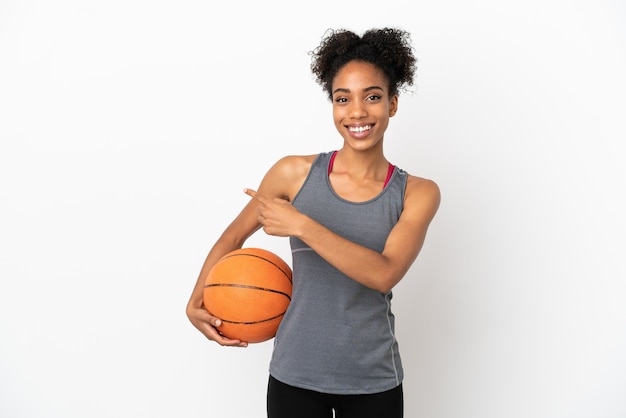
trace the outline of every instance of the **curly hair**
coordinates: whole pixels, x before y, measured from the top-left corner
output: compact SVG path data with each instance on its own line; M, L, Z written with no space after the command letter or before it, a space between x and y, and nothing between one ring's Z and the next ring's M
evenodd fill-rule
M405 91L407 86L412 86L417 62L413 52L410 34L406 31L396 28L368 29L361 37L351 31L343 29L329 29L324 36L319 46L308 54L312 56L311 70L317 81L328 95L332 99L332 82L339 70L350 61L357 60L372 64L380 69L385 75L389 84L389 95L399 94L400 91Z

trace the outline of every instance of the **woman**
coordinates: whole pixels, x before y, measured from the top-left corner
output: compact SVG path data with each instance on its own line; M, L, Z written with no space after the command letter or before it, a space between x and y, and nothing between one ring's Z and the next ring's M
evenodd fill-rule
M401 280L416 258L424 242L428 227L439 206L440 191L433 181L411 175L387 161L383 152L384 135L390 120L397 112L399 91L413 83L416 62L407 31L391 28L369 30L361 36L347 30L329 31L312 54L312 71L332 102L334 125L344 141L337 151L304 156L286 156L275 163L264 176L257 191L245 189L251 200L223 233L209 252L187 307L188 318L207 338L222 345L245 347L248 343L219 335L220 319L212 316L204 309L202 300L204 277L220 257L243 246L247 238L260 228L269 235L289 237L293 256L293 289L292 300L279 328L270 364L267 405L268 417L332 417L334 409L336 417L403 417L402 368L390 305L393 287Z

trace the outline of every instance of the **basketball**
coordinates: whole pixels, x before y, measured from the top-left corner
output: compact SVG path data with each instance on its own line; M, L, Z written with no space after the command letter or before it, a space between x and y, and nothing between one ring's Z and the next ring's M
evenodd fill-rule
M222 257L209 272L206 279L203 296L204 306L210 314L222 320L222 325L218 328L222 335L231 339L237 339L250 343L257 343L273 338L291 300L292 280L292 271L288 264L275 254L267 250L256 248L245 248L233 251Z

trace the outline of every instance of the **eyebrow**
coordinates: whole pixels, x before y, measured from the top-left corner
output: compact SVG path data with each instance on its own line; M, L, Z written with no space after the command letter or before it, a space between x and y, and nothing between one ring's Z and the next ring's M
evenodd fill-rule
M379 86L371 86L364 89L363 88L363 92L368 92L374 90L379 90L383 91L383 88ZM333 95L336 93L340 92L343 93L349 93L350 91L349 89L343 88L338 88L333 91Z

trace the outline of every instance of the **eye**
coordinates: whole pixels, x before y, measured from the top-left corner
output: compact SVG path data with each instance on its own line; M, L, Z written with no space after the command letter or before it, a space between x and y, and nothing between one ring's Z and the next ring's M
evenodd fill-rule
M348 99L344 97L337 97L334 99L335 103L341 104L346 103Z
M368 96L366 100L371 102L375 102L380 101L382 97L379 95L373 94L369 96Z

